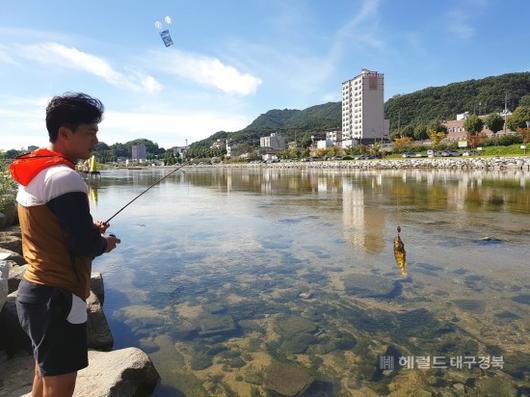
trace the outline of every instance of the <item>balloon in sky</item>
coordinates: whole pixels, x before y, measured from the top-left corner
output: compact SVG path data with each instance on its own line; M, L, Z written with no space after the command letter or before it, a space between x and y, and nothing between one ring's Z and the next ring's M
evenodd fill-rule
M159 33L163 41L165 46L168 47L172 46L174 44L169 31L169 26L172 22L170 17L166 16L163 23L159 21L155 21L155 27Z

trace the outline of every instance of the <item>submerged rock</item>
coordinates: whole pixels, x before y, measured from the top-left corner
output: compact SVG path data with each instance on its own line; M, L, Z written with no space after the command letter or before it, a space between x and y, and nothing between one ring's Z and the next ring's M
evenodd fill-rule
M232 317L227 315L210 315L199 318L199 322L200 326L199 336L210 336L235 332L237 329L236 325Z
M453 304L454 303L461 309L467 312L473 313L476 314L480 314L484 313L485 309L485 304L483 301L471 299L461 299L457 300L453 300Z
M519 295L512 298L513 301L519 303L523 304L530 305L530 294L522 294L524 295Z
M304 369L286 364L275 362L265 369L264 382L264 387L283 396L296 396L301 394L310 387L314 380Z
M401 292L401 285L399 281L393 280L378 276L362 274L351 275L343 281L346 291L350 294L365 298L396 298Z
M510 381L503 379L500 377L487 377L478 379L476 383L477 395L484 396L511 396L515 397L517 395L517 391Z
M317 326L311 321L309 319L297 316L293 316L287 318L283 320L279 320L277 325L278 331L282 336L286 338L290 338L295 335L304 333L309 334L313 333L317 330Z
M201 351L199 352L194 352L194 353L191 359L190 366L192 370L202 370L209 367L213 364L213 359L211 355L210 355L206 352Z

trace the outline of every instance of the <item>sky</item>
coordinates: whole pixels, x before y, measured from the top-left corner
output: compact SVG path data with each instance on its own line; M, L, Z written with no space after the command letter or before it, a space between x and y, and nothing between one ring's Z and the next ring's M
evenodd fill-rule
M530 69L530 30L526 25L530 9L530 0L329 0L168 1L86 1L26 0L15 2L4 1L0 10L0 149L23 149L30 145L46 146L45 107L50 98L68 91L83 92L100 99L105 105L105 115L100 127L99 140L109 144L145 137L167 148L203 139L218 131L238 131L261 114L273 109L301 109L331 101L340 101L341 83L354 77L365 67L385 74L385 99L428 87ZM169 28L174 45L166 49L155 27L155 21L163 21L167 15L172 19Z

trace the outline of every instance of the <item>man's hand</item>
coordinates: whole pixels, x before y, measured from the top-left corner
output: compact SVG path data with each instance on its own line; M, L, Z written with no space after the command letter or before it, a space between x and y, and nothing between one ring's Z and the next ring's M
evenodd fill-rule
M106 231L110 226L110 224L103 221L96 221L94 224L97 229L99 230L100 234L104 234Z
M105 252L107 253L111 251L117 247L117 244L121 243L121 240L116 237L117 236L110 234L112 235L105 235L101 236L106 240L106 247Z

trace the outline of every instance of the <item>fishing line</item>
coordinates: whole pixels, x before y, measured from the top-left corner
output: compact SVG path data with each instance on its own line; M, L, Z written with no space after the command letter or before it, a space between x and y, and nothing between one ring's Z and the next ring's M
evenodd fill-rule
M131 200L110 217L103 223L107 224L115 217L131 204L148 191L163 180L165 179L179 170L190 164L191 163L186 163L176 168L175 169L156 181L152 184L146 189L138 195Z

